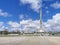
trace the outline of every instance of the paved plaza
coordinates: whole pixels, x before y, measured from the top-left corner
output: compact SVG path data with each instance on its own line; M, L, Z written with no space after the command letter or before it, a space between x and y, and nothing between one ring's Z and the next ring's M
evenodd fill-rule
M50 36L52 37L48 36L22 36L20 37L0 37L0 45L60 45L60 37L56 37Z

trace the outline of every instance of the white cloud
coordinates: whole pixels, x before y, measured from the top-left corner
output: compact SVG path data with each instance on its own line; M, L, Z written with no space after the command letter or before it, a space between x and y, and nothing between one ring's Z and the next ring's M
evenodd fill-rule
M7 17L8 16L12 16L7 12L6 12L1 9L0 10L0 16Z
M13 31L20 30L20 24L16 22L9 21L8 24L9 26L10 24L10 31Z
M46 12L48 15L49 11L49 10L47 10Z
M39 5L40 1L41 0L19 0L24 4L30 4L31 9L33 9L33 10L38 12L38 11L40 7L40 3Z
M60 9L60 3L58 1L50 5L52 7L56 9Z
M60 13L57 13L57 14L53 16L53 18L47 21L45 25L45 27L49 30L56 31L60 31L60 27L59 29L60 25Z
M53 0L42 0L45 1L55 1Z
M56 23L59 22L60 22L60 13L56 14L54 17L53 15L53 19Z
M32 30L30 29L34 30L39 29L39 20L36 20L34 21L30 19L28 20L23 20L20 22L21 28L22 26L21 30Z
M40 20L36 20L28 19L29 20L24 20L20 21L20 23L10 21L9 20L8 25L10 25L11 29L11 31L14 30L28 30L33 31L37 30L37 32L40 28ZM50 19L46 22L43 22L42 27L43 25L43 30L46 31L60 31L60 13L58 13L54 15L52 19ZM0 22L0 31L7 28L7 29L9 28L4 26L4 22Z
M5 27L4 24L4 22L0 22L0 31L3 31Z
M9 20L8 25L10 25L11 29L10 31L12 31L15 30L13 31L20 30L26 30L24 31L28 30L32 31L36 31L40 30L40 20L36 20L28 19L29 20L24 20L20 21L20 23L10 21ZM60 31L60 13L58 13L54 15L52 19L50 19L46 22L43 22L42 27L43 25L43 30L46 31ZM3 22L0 22L0 31L7 28L8 30L8 27L5 27Z
M48 9L47 5L45 8L46 9Z
M4 24L4 22L0 22L0 26L1 28Z
M19 16L20 20L22 20L28 18L28 15L26 14L20 14Z
M12 28L16 28L20 27L20 24L16 22L9 21L8 23Z
M0 31L2 31L6 29L8 29L9 31L9 29L7 26L6 27L4 22L0 22Z
M41 2L42 0L20 0L23 4L30 4L31 9L32 9L37 12L39 12L40 7L42 7L41 4ZM44 0L42 1L54 1L52 0ZM47 6L46 8L48 8Z
M59 28L60 27L60 13L57 13L56 15L54 15L52 19L50 19L47 22L43 22L43 29L44 31L60 31L60 28ZM30 18L29 20L23 20L20 22L21 27L20 28L21 30L31 30L32 29L32 30L39 30L40 27L40 21L39 20L31 20ZM21 28L22 27L22 28Z
M22 14L20 14L19 17L20 19L24 19L24 15Z

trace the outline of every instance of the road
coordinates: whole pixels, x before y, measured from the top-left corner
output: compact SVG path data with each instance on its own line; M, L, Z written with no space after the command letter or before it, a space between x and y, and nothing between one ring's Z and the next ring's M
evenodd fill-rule
M60 37L55 37L51 36L53 37L47 36L22 36L20 37L0 37L0 45L60 45Z

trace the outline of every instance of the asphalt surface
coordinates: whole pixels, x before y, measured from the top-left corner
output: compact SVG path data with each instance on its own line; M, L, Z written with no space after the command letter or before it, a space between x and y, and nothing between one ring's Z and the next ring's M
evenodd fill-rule
M60 37L55 37L51 36L53 37L47 36L23 36L21 37L0 37L0 45L60 45Z

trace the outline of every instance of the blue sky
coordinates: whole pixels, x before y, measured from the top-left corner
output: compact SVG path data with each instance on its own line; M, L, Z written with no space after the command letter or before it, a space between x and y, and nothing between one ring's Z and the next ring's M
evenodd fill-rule
M4 22L10 21L10 20L19 22L21 20L19 19L19 14L24 14L24 19L32 18L31 19L36 20L36 19L39 19L39 12L38 13L35 11L31 9L29 4L24 5L21 3L20 0L0 0L0 9L2 9L3 11L7 12L12 15L11 17L8 17L7 18L6 17L5 18L0 16L1 19L0 19L0 21L4 21ZM50 7L50 4L52 4L52 3L56 2L55 0L54 1L43 1L43 4L42 4L43 5L43 21L47 21L48 19L51 19L54 14L56 14L56 13L60 13L60 10L59 9L54 9L54 8ZM49 11L49 13L46 13L46 11ZM26 16L25 15L27 15L28 17L26 18ZM48 7L48 9L45 8ZM40 11L38 10L38 11Z
M40 18L40 11L39 13L40 9L40 4L39 0L33 0L35 1L29 0L0 0L0 22L3 22L5 24L1 25L8 28L9 27L10 28L14 26L16 26L14 24L16 23L18 27L20 24L20 22L23 22L23 19L26 23L26 20L32 20L33 21L41 19ZM43 22L46 22L51 19L52 20L53 20L53 16L57 15L59 13L60 15L60 0L43 0L42 3L42 10L43 18ZM39 3L39 4L38 5L38 3ZM11 23L12 23L12 24L11 25ZM14 27L14 28L15 28L16 27ZM20 29L20 28L19 27L19 29Z

